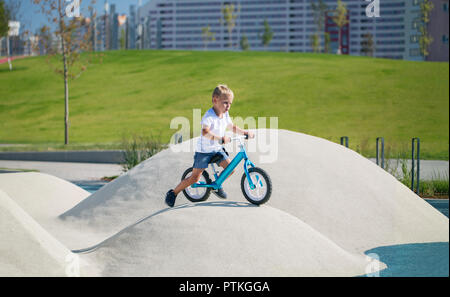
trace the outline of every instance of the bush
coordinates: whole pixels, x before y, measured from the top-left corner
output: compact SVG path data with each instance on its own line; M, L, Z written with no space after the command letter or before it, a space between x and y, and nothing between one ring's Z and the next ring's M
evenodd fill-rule
M152 135L148 136L141 136L133 134L130 138L123 138L122 143L122 148L124 152L124 159L126 163L122 164L123 170L125 172L131 169L143 161L149 158L163 149L166 146L160 141L160 136L156 137Z

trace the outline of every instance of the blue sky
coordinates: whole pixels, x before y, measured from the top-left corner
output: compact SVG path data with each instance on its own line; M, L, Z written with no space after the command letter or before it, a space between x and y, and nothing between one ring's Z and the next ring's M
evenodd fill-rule
M46 24L48 25L47 19L44 15L40 13L39 6L35 5L32 0L22 0L21 13L21 18L19 21L22 23L21 30L29 30L34 33L37 29ZM129 6L133 4L137 6L139 0L109 0L108 3L111 4L116 4L116 11L121 14L128 14ZM89 0L81 0L81 12L82 16L84 13L88 14L86 9L89 5L91 1ZM95 5L97 9L98 15L103 11L105 0L97 0ZM143 0L142 3L144 4L148 2L148 0ZM67 2L68 4L71 2Z

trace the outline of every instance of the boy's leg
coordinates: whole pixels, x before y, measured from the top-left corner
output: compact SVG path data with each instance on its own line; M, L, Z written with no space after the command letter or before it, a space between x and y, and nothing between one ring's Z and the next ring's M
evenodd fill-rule
M205 169L199 168L193 168L192 174L187 178L180 182L177 187L173 190L175 194L176 195L177 195L186 188L193 184L198 182L202 174Z
M187 178L180 182L178 186L173 190L169 190L166 195L165 200L166 204L170 207L173 207L175 203L176 197L179 193L180 192L189 186L197 182L200 178L204 169L202 169L194 168L190 177Z
M218 164L224 169L228 167L227 166L231 163L231 160L228 158L226 159L225 159ZM234 169L229 175L227 178L231 176L235 171Z
M224 199L227 198L227 194L225 192L222 187L212 192L215 194L220 198ZM227 167L231 162L232 161L228 158L224 158L219 164L223 169L227 168ZM234 173L234 169L229 175L227 178L233 174Z

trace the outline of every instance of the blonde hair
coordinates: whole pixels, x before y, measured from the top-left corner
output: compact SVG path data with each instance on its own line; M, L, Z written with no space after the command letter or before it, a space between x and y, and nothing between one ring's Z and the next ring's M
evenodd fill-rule
M221 84L222 85L218 85L214 90L212 96L212 98L216 97L221 98L224 96L234 98L234 94L233 92L227 85Z

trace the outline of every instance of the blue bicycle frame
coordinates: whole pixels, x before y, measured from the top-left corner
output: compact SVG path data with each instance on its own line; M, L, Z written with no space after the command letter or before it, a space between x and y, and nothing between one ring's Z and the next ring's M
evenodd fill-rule
M238 165L244 159L244 170L246 175L249 182L250 189L255 189L255 186L250 177L248 170L248 166L255 167L255 166L249 159L244 146L241 142L240 147L240 151L226 168L222 172L219 177L214 169L214 175L216 180L210 184L203 182L196 183L191 186L193 188L205 187L212 188L216 190L220 188L225 180L227 179L230 174Z

